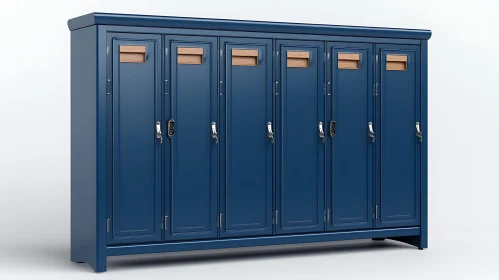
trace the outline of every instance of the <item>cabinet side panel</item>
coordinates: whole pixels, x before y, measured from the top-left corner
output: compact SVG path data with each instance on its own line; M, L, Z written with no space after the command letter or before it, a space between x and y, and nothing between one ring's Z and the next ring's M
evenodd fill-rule
M104 271L106 266L98 265L97 209L97 87L97 26L86 27L71 32L71 260L75 262L85 262L92 266L96 271Z
M422 126L421 128L423 136L423 140L421 148L421 235L420 248L428 248L428 124L429 126L428 117L428 40L422 40L421 45L421 122Z

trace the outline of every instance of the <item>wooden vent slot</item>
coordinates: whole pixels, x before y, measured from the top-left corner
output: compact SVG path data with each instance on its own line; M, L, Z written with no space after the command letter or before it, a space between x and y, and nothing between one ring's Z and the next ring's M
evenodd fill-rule
M203 52L204 52L203 48L183 47L178 47L177 50L177 60L178 64L202 64L203 62Z
M232 65L235 66L257 66L258 64L258 50L240 49L232 49Z
M125 63L145 63L146 59L146 46L121 45L120 48L120 62Z
M310 61L310 53L307 51L287 51L287 67L292 68L305 68L309 67Z
M386 70L397 71L403 71L407 70L407 55L387 55L386 58Z
M359 69L360 67L360 54L358 53L338 53L338 69Z

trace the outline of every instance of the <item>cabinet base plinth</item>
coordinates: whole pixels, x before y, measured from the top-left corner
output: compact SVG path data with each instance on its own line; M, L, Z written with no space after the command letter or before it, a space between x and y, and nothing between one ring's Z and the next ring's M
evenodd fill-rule
M141 254L202 250L235 248L248 247L306 243L323 242L347 240L383 238L388 238L392 239L404 237L411 237L419 239L420 231L420 227L408 227L406 228L398 228L335 232L329 232L310 234L251 237L192 241L180 242L170 242L150 244L118 245L107 247L107 255L112 256Z

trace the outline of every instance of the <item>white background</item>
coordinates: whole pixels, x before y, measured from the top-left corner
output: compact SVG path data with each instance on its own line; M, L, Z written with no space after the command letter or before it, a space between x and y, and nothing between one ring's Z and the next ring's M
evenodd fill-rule
M442 0L289 1L254 0L250 1L211 1L123 0L106 1L88 0L44 1L0 0L0 279L59 279L101 278L136 279L141 276L150 279L274 279L375 279L495 279L499 279L499 202L499 85L499 5L497 0L476 0L472 1ZM70 35L66 20L90 12L105 12L297 22L432 29L433 36L429 43L429 132L426 136L429 142L429 249L424 251L392 241L375 243L370 240L319 246L327 250L309 250L303 245L300 254L293 254L297 249L287 249L276 255L257 254L250 256L233 252L229 258L219 258L220 253L198 255L189 253L110 258L107 274L93 275L89 266L69 262L70 122Z

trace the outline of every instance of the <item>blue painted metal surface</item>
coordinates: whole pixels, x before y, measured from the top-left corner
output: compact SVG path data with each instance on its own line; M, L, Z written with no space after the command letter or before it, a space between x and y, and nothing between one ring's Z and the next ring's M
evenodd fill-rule
M428 41L424 40L421 43L421 119L423 140L421 144L421 218L421 232L419 248L428 248L428 168L428 127L429 123L428 116Z
M70 257L71 261L88 263L97 272L106 271L105 204L100 203L105 197L105 185L100 184L99 177L103 175L98 170L99 159L98 148L98 132L100 128L96 93L99 83L97 67L98 57L96 46L98 42L98 32L96 27L87 27L71 33L71 150L71 250Z
M273 167L272 162L273 144L267 135L267 122L273 122L272 69L272 40L221 38L220 43L223 53L220 63L221 72L221 96L225 96L225 102L223 116L224 121L221 135L223 151L221 156L224 160L222 182L220 191L221 237L236 236L263 235L272 234L272 175ZM253 50L258 52L257 66L248 66L232 65L232 50Z
M70 26L79 26L72 31L72 96L71 261L89 263L97 272L106 271L106 255L116 255L255 246L365 238L389 238L424 248L428 246L427 209L427 40L432 33L422 30L411 30L212 20L181 19L177 18L109 15L89 15L70 21ZM113 63L113 38L123 41L154 42L156 63L152 88L157 92L153 114L163 123L164 143L142 157L156 159L154 179L147 178L140 183L160 182L159 189L154 188L154 221L148 225L148 218L132 221L137 218L114 209L113 197L120 193L114 189L113 170L113 149L117 149L113 135L114 116L120 112L113 108L117 97ZM280 170L297 163L289 159L299 142L308 138L298 137L289 131L281 135L281 125L293 123L294 114L282 119L285 109L312 106L312 97L304 96L301 103L296 101L305 85L312 87L311 76L292 75L303 68L281 74L282 64L273 53L285 45L315 50L314 44L323 45L331 41L325 51L330 53L325 66L317 69L318 80L326 78L324 129L327 135L322 157L326 156L326 173L307 182L308 189L326 179L326 197L313 208L314 191L302 195L300 205L298 194L304 189L297 183L315 168L310 163L301 174L288 172L293 188L281 188ZM334 138L328 137L329 121L342 116L351 124L371 116L376 134L373 180L374 184L373 213L369 209L368 191L362 193L364 177L352 175L347 185L338 183L335 174L363 174L370 169L368 158L364 169L359 158L369 154L370 147L357 149L349 156L330 149L341 142L339 133ZM335 71L333 65L335 52L354 49L369 57L373 52L381 58L366 69ZM186 44L205 48L209 65L175 65L172 46ZM409 54L409 67L405 73L383 73L382 51ZM231 66L230 49L241 48L258 48L260 56L258 67ZM351 141L343 145L349 149L367 139L367 127L347 131ZM400 128L401 136L384 128L404 126L411 118L421 123L423 138L421 144L415 134L415 126ZM148 243L133 233L128 238L123 226L133 225L154 233L145 235ZM165 122L172 118L177 119L177 132L172 141L166 139ZM310 215L317 213L317 224L314 219L310 228L297 226L292 222ZM139 194L137 202L145 207L131 215L150 217L144 198L149 190L146 186L146 193ZM365 75L369 86L373 74L372 86L377 89L371 100L362 98L361 92L373 93L371 88L352 81L364 81ZM218 146L210 136L209 124L216 121L220 139ZM311 162L314 145L305 145L301 155L304 162ZM327 229L335 232L309 233L323 231L322 215L327 208L331 210ZM397 167L390 158L399 147L405 157ZM265 124L270 121L273 125L276 141L273 145L269 140ZM343 166L357 161L356 167L337 171L337 161L343 154ZM392 144L393 139L410 139L415 140L412 154L407 142ZM150 96L146 94L136 100L138 105L149 104ZM374 221L378 229L369 229L370 214L379 217ZM116 225L114 220L124 213L125 223ZM167 230L160 230L164 216L168 216ZM304 120L312 116L310 109L303 109ZM156 140L151 126L151 139L141 139L138 143ZM286 144L281 142L284 136L297 138ZM189 150L183 143L198 147L199 152ZM276 225L272 226L275 210L279 211ZM220 228L216 229L218 213L222 214ZM276 84L288 85L289 101L285 97L286 88ZM401 175L393 174L393 168L402 168ZM140 122L147 113L140 111L137 116ZM131 137L140 137L141 125ZM108 234L106 229L107 217L112 223ZM131 172L152 173L150 168ZM197 172L184 170L187 163ZM392 114L402 114L398 120L391 119ZM183 153L199 161L185 160ZM125 238L115 239L115 230ZM341 99L343 92L348 92L348 99ZM349 118L343 107L351 108ZM132 166L133 162L124 161L120 164ZM392 140L383 142L386 133ZM139 84L133 83L128 88L137 88ZM124 187L133 186L128 179ZM131 110L138 110L139 106L130 106ZM342 128L338 120L337 134ZM198 78L197 84L188 82ZM186 129L180 125L189 122ZM124 126L125 131L134 127ZM205 126L201 120L207 118Z
M217 38L184 36L166 36L165 41L169 50L170 62L169 72L171 88L171 95L172 101L171 106L172 118L175 122L175 135L171 138L172 147L171 168L171 189L167 189L167 214L170 218L171 223L167 232L167 240L206 238L217 238L217 212L218 164L218 145L211 135L211 122L218 122L217 105L218 101L217 90ZM201 48L203 51L201 64L178 64L178 48Z
M222 37L271 39L280 40L297 40L320 41L354 42L385 44L396 44L417 45L421 45L421 40L413 39L390 38L380 37L367 37L349 36L327 35L302 34L286 33L273 33L259 32L237 31L213 30L193 29L171 28L159 28L141 27L125 26L103 25L99 25L99 30L110 32L129 32L155 34L170 34L194 36L217 36Z
M305 34L351 36L398 38L428 40L431 36L431 31L427 30L366 27L344 26L337 25L289 23L233 20L192 18L182 17L151 16L99 13L91 13L80 17L69 20L68 25L69 29L73 30L92 25L142 26L143 27L163 27L212 30L244 31L261 32Z
M420 184L421 180L420 176L421 144L416 134L416 122L420 122L420 47L393 45L377 45L376 49L380 60L379 78L381 99L380 118L380 187L378 195L379 214L376 227L390 227L420 225L420 203L421 189ZM403 71L396 71L386 70L386 61L387 55L407 55L407 69Z
M373 44L329 42L326 47L332 61L328 65L328 82L332 87L332 116L331 120L335 122L335 133L332 137L329 130L328 136L331 140L330 155L332 159L332 163L328 171L332 173L332 180L328 190L328 207L330 214L328 221L328 230L336 230L373 228L372 212L373 186L373 161L374 143L368 135L368 123L373 121L373 71L372 62ZM338 69L338 55L359 55L358 69Z
M276 70L279 83L277 90L280 107L276 137L280 147L275 157L281 162L277 170L279 179L276 188L276 207L277 211L276 233L320 232L324 230L324 167L325 161L324 144L319 136L319 122L325 128L324 85L324 43L311 41L276 41L276 49L279 53ZM307 67L288 67L288 52L296 52L307 53L309 57Z
M230 239L225 239L171 243L135 245L109 246L107 252L109 256L169 252L175 252L197 250L202 250L232 248L276 245L306 243L335 241L359 239L382 238L390 237L417 236L420 234L420 227L405 227L407 228L378 229L337 232L314 233L295 235L272 236L264 237L257 237Z
M162 115L161 104L161 37L156 35L142 35L122 34L113 39L112 52L113 62L113 198L108 202L113 204L112 231L112 239L109 243L131 243L161 241L161 230L161 145L160 140L155 137L155 123L160 120ZM120 46L146 46L146 59L144 63L132 63L120 62Z

